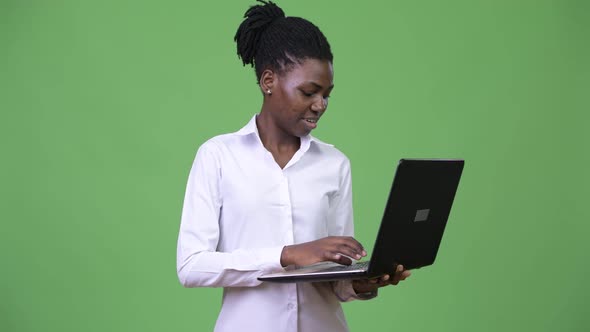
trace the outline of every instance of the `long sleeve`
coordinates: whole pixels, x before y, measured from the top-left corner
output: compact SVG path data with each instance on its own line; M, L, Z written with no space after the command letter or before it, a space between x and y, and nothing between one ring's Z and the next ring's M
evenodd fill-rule
M329 231L330 235L343 236L354 236L352 193L352 185L350 163L347 159L341 168L340 175L341 181L339 190L333 196L330 202L328 217ZM334 292L341 302L345 302L357 299L363 300L375 297L377 293L371 296L359 296L353 289L351 280L333 281L332 285Z
M177 274L182 285L186 287L231 287L256 286L260 284L257 277L263 274L281 270L280 259L282 247L262 248L229 252L217 252L220 235L219 219L222 209L223 198L221 197L220 184L222 173L218 147L212 142L206 142L198 151L189 176L183 206L177 249Z

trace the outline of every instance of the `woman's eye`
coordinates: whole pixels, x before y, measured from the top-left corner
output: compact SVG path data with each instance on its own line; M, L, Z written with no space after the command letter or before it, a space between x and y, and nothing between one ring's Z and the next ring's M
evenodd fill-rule
M314 92L310 92L302 90L300 91L302 92L304 96L309 97L313 96L314 94Z

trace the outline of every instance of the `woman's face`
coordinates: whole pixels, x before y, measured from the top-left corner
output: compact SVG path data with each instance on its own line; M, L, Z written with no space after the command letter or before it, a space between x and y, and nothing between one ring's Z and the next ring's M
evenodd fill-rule
M329 96L334 86L333 81L333 68L332 63L326 60L307 59L279 76L278 75L273 83L272 95L268 97L266 101L271 111L271 115L276 125L287 134L299 137L305 136L317 127L319 120L327 108Z

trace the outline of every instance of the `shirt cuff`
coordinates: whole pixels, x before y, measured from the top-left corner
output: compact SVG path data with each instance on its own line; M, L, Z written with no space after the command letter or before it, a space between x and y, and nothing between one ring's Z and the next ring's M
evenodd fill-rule
M260 262L264 262L259 266L259 270L263 271L263 274L276 272L283 271L284 269L281 264L281 257L283 246L278 247L269 248L259 252L259 256L258 258Z

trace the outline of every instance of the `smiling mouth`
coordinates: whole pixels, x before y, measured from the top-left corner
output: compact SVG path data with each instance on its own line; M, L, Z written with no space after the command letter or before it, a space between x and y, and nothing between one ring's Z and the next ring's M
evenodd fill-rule
M317 118L303 118L303 119L306 123L308 130L312 130L316 128L317 128L317 123L319 119Z

